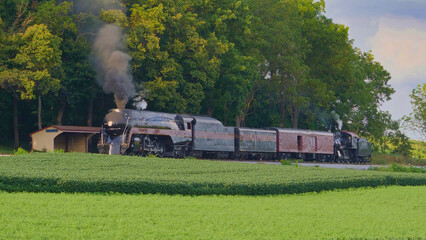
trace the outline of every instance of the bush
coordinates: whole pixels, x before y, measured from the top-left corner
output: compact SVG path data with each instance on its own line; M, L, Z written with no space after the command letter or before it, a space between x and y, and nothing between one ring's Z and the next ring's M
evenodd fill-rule
M281 161L280 159L281 165L292 165L292 162L288 160L281 159Z
M390 167L370 167L369 170L379 171L388 172L400 172L419 173L426 173L426 169L423 167L414 167L412 166L408 167L396 164L397 163L393 163Z
M20 147L18 149L13 151L14 156L15 155L28 154L28 152L24 149Z

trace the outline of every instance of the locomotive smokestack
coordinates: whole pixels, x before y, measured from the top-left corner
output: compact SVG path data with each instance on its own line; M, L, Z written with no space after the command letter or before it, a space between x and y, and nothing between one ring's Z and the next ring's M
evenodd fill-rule
M123 42L123 37L120 28L113 24L107 24L100 29L97 35L92 53L95 58L95 62L97 73L97 81L102 87L105 93L114 93L114 96L117 107L123 109L127 103L127 99L134 96L136 94L132 76L130 72L130 67L129 63L132 58L124 52L125 48Z
M114 101L118 109L125 109L125 107L127 103L128 99L126 98L121 99L116 95L114 95Z

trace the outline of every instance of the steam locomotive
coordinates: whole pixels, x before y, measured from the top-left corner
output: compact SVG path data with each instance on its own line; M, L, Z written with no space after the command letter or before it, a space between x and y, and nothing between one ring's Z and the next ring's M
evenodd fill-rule
M171 157L182 158L189 155L198 158L236 159L269 160L275 160L293 158L321 162L364 163L371 161L371 143L352 132L345 131L334 133L323 131L277 128L256 129L252 128L226 127L219 121L211 117L157 112L126 109L111 109L104 119L101 130L101 136L98 146L99 152L105 154L128 154L144 156L149 155L156 155L160 157Z

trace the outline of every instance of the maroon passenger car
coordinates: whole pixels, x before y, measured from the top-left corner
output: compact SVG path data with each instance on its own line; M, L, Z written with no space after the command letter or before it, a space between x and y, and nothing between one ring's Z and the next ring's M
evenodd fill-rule
M294 129L274 128L270 128L277 132L277 151L278 155L282 158L300 158L306 160L315 160L320 161L331 160L334 155L334 134L330 132L317 131Z

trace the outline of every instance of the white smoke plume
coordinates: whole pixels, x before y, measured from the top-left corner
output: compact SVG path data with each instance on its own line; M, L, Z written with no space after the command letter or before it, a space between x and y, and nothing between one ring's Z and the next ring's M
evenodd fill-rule
M340 131L342 130L343 122L340 118L339 114L338 114L334 111L331 112L331 113L334 119L338 125L339 132Z
M143 100L139 102L134 102L133 105L137 108L135 109L142 110L146 109L148 105L146 101L144 100Z
M106 24L99 31L96 38L92 54L95 56L95 62L97 73L97 77L98 83L102 86L105 93L114 93L115 98L121 101L126 100L136 94L132 76L130 72L130 67L129 63L132 58L124 52L125 48L123 42L123 36L119 27L113 24Z
M148 104L145 100L146 96L147 96L148 92L143 86L144 85L140 85L139 88L143 90L140 90L133 99L133 105L136 109L141 110L143 110L147 108Z

